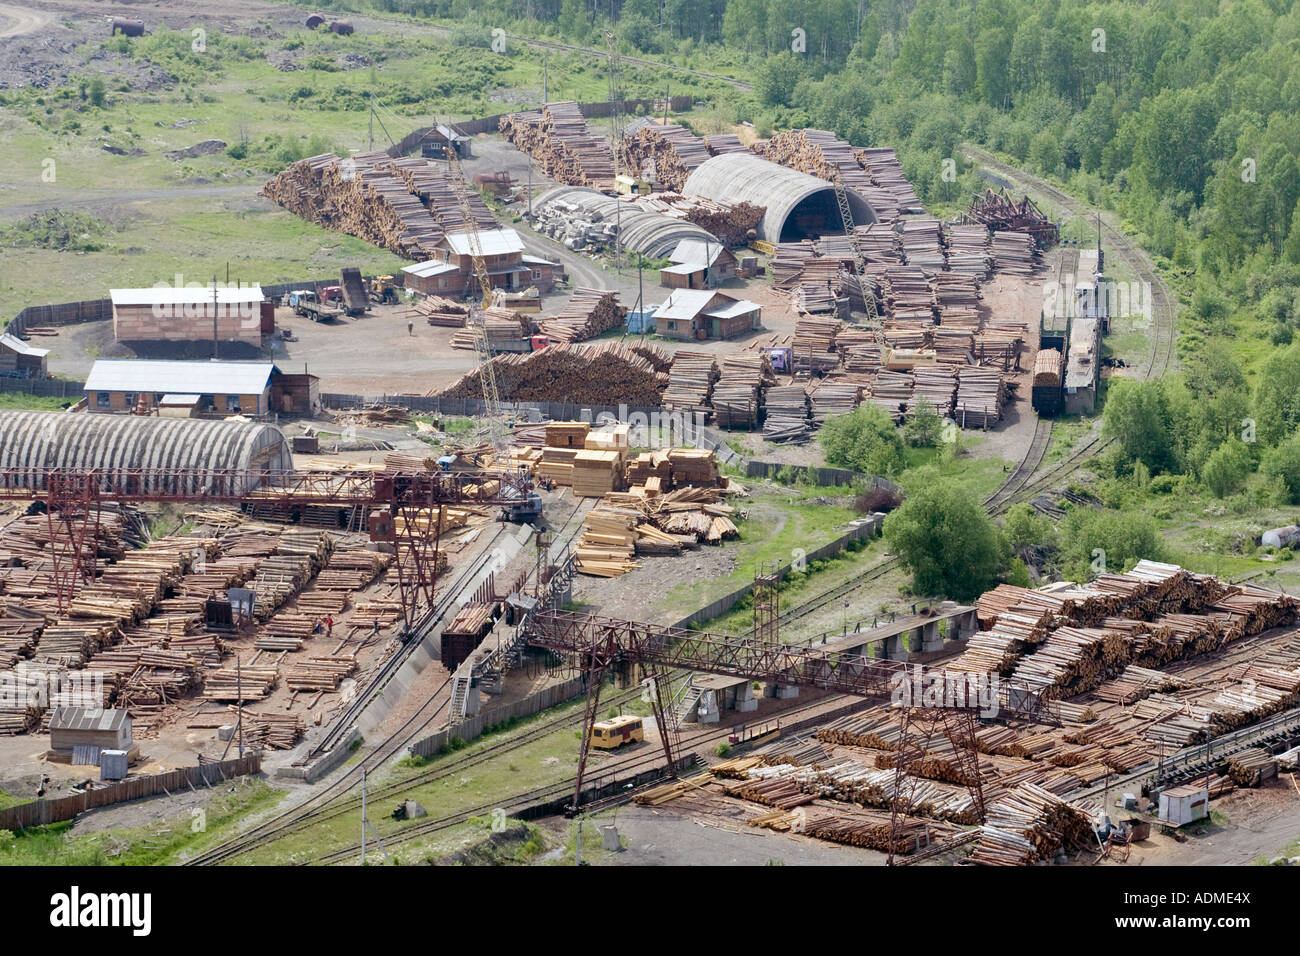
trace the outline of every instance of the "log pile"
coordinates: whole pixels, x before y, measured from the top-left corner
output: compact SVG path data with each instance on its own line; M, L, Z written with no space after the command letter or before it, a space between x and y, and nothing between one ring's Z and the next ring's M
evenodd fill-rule
M1025 276L1031 275L1036 264L1036 255L1033 238L1028 233L999 231L992 234L991 251L995 272Z
M716 425L726 428L757 428L763 404L764 389L776 380L766 353L739 352L725 355L720 364L720 375L714 386L712 399Z
M593 345L557 344L533 353L499 355L492 359L501 399L511 401L557 401L612 406L623 404L654 407L660 405L662 393L667 384L670 359L655 348L630 348L613 341ZM469 373L439 393L446 397L481 399L483 393L478 370Z
M467 321L470 310L469 306L440 296L428 295L416 301L413 307L413 312L426 318L429 325L442 327L463 328Z
M951 272L969 275L982 280L990 277L992 263L988 253L989 245L989 231L986 225L979 224L950 226L947 233L948 245L948 267Z
M429 259L446 233L465 226L447 170L420 158L394 160L382 151L342 159L329 153L295 162L263 186L262 194L300 217L371 242L408 259ZM494 226L492 214L475 191L470 190L471 212L481 228Z
M853 411L861 401L862 389L861 385L850 383L839 383L828 379L822 381L810 395L813 422L816 427L823 425L828 417L847 414ZM771 400L769 391L769 409Z
M767 208L744 202L730 203L699 196L686 196L671 192L657 192L644 196L629 197L628 201L639 208L669 216L699 226L728 245L740 245L752 238Z
M1025 782L990 805L987 818L970 859L979 865L1029 865L1040 860L1050 860L1060 849L1080 849L1095 845L1091 810L1067 802L1039 786Z
M951 416L957 387L957 372L953 367L946 365L918 365L913 370L914 390L906 405L907 415L912 415L920 401L924 399L940 416L947 418Z
M957 391L953 414L958 424L963 428L990 427L1000 420L1007 395L1004 377L1000 370L966 365L959 370Z
M778 243L767 265L775 288L789 291L798 286L802 278L806 264L817 257L816 251L813 243L807 239L795 242Z
M624 136L619 147L623 167L639 174L652 164L657 186L665 191L680 193L691 173L711 156L704 141L685 128L675 124L666 125L646 123L629 136Z
M765 417L763 429L763 439L774 443L799 444L807 441L810 437L808 396L802 385L772 386L767 390L765 398Z
M865 194L881 221L890 221L902 213L917 213L925 211L912 185L906 178L894 149L886 147L856 149L856 159L871 178L873 189Z
M720 374L714 354L680 350L674 354L669 372L668 386L663 395L663 407L691 411L711 408L710 399L713 387Z
M553 342L572 343L595 337L623 324L627 310L618 303L618 292L577 287L560 313L541 321L539 330Z
M613 191L615 171L613 154L605 137L591 133L576 101L546 103L541 110L510 114L501 118L500 128L507 141L536 159L546 175L563 184L589 187L601 191Z

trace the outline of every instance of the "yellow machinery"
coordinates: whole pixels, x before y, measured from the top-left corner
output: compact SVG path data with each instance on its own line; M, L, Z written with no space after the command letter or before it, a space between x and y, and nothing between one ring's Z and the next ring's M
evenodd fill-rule
M625 715L594 723L590 746L603 749L615 749L625 744L644 740L643 718L630 715Z
M615 176L615 191L622 195L645 195L651 192L650 184L643 180L639 180L632 176L624 174Z
M923 365L934 364L937 360L937 353L932 349L910 349L886 347L881 351L882 365L892 371L909 371L917 365Z

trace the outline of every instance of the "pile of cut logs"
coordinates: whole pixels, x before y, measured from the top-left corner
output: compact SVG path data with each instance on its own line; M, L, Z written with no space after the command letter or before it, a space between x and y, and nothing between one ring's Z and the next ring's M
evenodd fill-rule
M706 409L710 407L710 398L714 383L720 374L714 354L680 350L674 354L669 373L668 386L663 395L663 407L687 410Z
M470 311L469 306L435 295L429 295L414 303L413 312L426 318L429 325L434 326L461 328L465 326Z
M714 387L712 400L715 414L715 424L725 428L758 428L764 389L776 380L766 353L741 353L727 354L721 361L720 375Z
M765 398L765 417L763 429L763 439L774 443L799 444L807 441L810 437L808 396L803 386L796 384L785 386L773 386L767 390Z
M560 401L612 406L622 404L658 407L668 379L669 357L654 347L628 347L614 341L592 345L555 344L536 352L500 355L492 359L501 399L515 401ZM454 398L482 398L479 370L474 370L439 393Z
M506 140L538 161L544 173L559 182L569 185L584 186L603 191L613 190L615 172L613 155L606 137L592 134L575 101L545 103L541 111L527 111L501 117L500 128Z
M624 137L619 147L623 166L640 174L652 163L657 185L664 190L679 193L684 187L686 180L695 169L710 157L705 142L687 129L675 124L664 125L648 123L639 128L634 134Z
M622 324L628 310L618 303L618 292L577 287L561 312L540 322L541 332L554 342L571 343L595 337Z

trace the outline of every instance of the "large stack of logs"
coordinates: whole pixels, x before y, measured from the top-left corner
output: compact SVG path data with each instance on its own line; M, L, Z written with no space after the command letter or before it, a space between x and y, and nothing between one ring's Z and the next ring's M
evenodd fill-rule
M529 354L505 354L492 359L502 400L570 402L617 407L621 404L655 407L660 405L663 389L667 386L669 357L653 347L630 348L613 341L592 345L557 344ZM481 399L483 392L477 368L441 392L445 397Z
M1096 845L1093 829L1093 811L1077 806L1034 784L1024 783L991 804L974 851L969 859L981 865L1027 865L1052 858L1058 850L1090 848Z
M1000 231L993 233L991 243L991 254L995 271L1002 273L1025 276L1031 275L1036 264L1037 255L1032 236L1025 232Z
M410 259L429 259L440 241L447 232L463 228L463 219L447 170L421 159L394 160L382 151L357 155L344 160L330 153L297 161L263 186L262 194L306 220L353 235ZM492 228L496 220L476 192L470 191L471 211L480 228Z
M689 411L709 409L713 386L719 375L716 357L711 353L694 352L689 350L680 350L674 354L669 374L668 386L663 395L663 407Z
M466 324L470 309L468 305L434 295L430 295L418 300L413 307L413 313L425 317L429 325L442 327L463 328Z
M765 415L763 434L764 440L782 444L799 444L807 441L810 437L808 396L802 385L774 386L767 390L765 398Z
M653 168L656 185L663 190L680 193L690 173L711 156L704 141L685 128L675 124L645 123L631 135L625 135L620 145L622 166L639 175L648 167Z
M758 428L765 388L776 380L766 353L739 352L725 356L720 363L720 375L714 387L712 400L715 414L715 424L725 428Z
M546 103L540 111L527 111L501 117L500 128L506 140L538 161L544 173L559 182L570 185L590 187L602 191L613 191L615 171L613 154L605 137L591 133L576 101Z
M586 288L577 288L559 314L541 321L539 330L554 342L570 343L592 338L623 324L627 309L618 303L618 292Z
M958 424L964 428L990 427L1000 420L1006 399L1006 383L1003 375L999 370L974 366L965 366L960 369L958 375L958 388L953 413Z

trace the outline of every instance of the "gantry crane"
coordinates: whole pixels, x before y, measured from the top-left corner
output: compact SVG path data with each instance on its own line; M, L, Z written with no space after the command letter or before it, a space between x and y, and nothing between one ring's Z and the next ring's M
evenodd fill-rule
M883 326L874 294L868 287L865 264L865 256L861 247L860 238L857 234L846 187L843 183L841 174L838 170L832 181L844 229L853 255L855 272L866 310L868 327L872 332L875 342L883 349L885 345Z
M472 306L466 322L474 334L474 339L480 362L480 379L485 403L490 445L498 463L506 458L506 445L502 429L502 411L495 369L483 311L492 305L493 295L476 221L469 201L468 186L457 150L449 144L445 152L449 176L464 223L466 239L470 250L474 270L481 292L481 300L477 309Z

